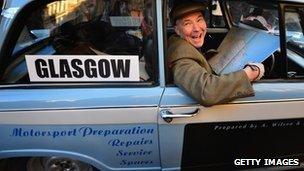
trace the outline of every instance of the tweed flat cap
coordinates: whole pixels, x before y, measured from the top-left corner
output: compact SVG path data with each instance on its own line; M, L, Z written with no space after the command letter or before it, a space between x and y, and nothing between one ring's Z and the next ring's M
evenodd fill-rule
M185 16L194 12L204 11L207 7L207 5L206 3L194 2L184 2L186 3L181 3L174 6L171 11L169 15L170 15L170 18L174 25L175 25L176 20L181 18Z

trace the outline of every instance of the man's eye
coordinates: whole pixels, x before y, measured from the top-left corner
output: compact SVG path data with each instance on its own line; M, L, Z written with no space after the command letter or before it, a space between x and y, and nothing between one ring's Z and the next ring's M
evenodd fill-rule
M184 25L185 26L191 25L190 24L189 22L185 22Z
M196 21L201 22L205 21L201 18L200 18Z

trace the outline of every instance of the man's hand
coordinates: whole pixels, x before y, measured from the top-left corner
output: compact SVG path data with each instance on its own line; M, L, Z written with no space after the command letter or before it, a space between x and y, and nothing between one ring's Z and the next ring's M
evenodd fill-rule
M265 71L264 66L262 63L248 63L247 65L246 63L244 70L248 77L250 81L257 81L261 79L264 74Z

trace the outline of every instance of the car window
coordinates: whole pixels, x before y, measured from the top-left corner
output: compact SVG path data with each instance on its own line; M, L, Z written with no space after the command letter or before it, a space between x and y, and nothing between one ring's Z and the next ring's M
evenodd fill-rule
M213 2L212 0L212 9L211 13L212 17L211 16L212 20L210 22L210 26L216 28L220 27L221 28L225 27L226 26L225 23L222 11L220 4L218 0L214 0Z
M63 0L50 3L33 11L31 11L19 35L12 54L2 76L2 83L57 82L135 82L141 83L143 82L156 83L156 63L157 59L156 52L157 48L156 43L155 5L153 0L118 0L114 1L102 0L81 0L77 1L71 0ZM31 72L36 72L35 75L43 79L32 79ZM77 79L82 76L87 77L86 79ZM123 78L117 80L115 76ZM40 62L36 62L39 57Z
M278 48L270 55L263 57L265 60L263 61L266 70L265 75L263 78L264 80L271 79L278 79L287 78L291 79L298 78L303 78L303 68L304 64L303 59L303 45L302 41L303 37L303 32L301 24L301 18L299 14L294 10L288 9L284 17L286 33L286 39L287 55L283 54L280 48L282 47L279 43L280 36L279 19L278 13L279 9L277 4L272 2L261 2L234 0L227 0L226 3L230 18L234 26L235 27L253 31L259 34L263 34L265 39L267 37L271 38L270 35L277 36L277 39L272 41L268 41L267 45L261 46L259 51L266 51L267 47L269 49L272 42L278 42L277 46ZM260 59L260 56L256 57Z
M275 3L257 3L249 1L232 0L228 0L227 5L232 22L236 25L244 25L263 30L273 33L279 33L279 25L278 12L277 7Z
M217 48L225 36L227 31L227 26L225 21L223 15L222 9L220 5L220 1L216 0L198 0L194 2L205 3L208 7L203 11L203 15L208 28L206 33L204 46L203 46L199 49L204 53L210 50L212 51L213 50ZM167 41L172 35L176 34L174 28L174 22L173 24L170 18L170 13L173 8L175 5L179 5L183 3L188 1L172 0L166 0L166 6L167 8L165 9L166 19L165 23L166 27L166 32L165 37L166 35ZM168 68L166 68L166 75L167 81L165 82L169 85L173 85L173 80L170 72ZM168 46L168 44L165 45Z
M303 9L301 10L297 9L287 8L285 14L285 21L286 41L287 65L288 75L286 75L290 78L304 78L304 51L303 20Z

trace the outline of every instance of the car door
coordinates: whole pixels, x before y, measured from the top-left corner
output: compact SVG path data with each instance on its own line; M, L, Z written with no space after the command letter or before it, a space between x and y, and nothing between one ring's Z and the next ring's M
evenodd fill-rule
M272 71L272 77L267 76L259 82L253 83L255 92L255 96L236 100L227 104L216 105L211 107L205 107L199 104L178 87L168 84L165 90L161 103L159 115L159 129L161 157L164 169L177 170L181 169L190 170L232 170L256 168L274 167L285 170L297 168L302 160L304 138L300 135L304 128L304 116L302 110L304 104L303 61L303 55L300 46L302 42L300 41L303 36L303 25L299 24L303 21L302 14L302 5L278 4L268 4L273 9L279 10L280 18L280 25L278 21L277 23L280 27L281 48L274 55L281 54L276 57L275 65ZM241 5L247 1L225 1L227 6L227 10L245 9L251 5L245 4L242 9L238 6L232 6L232 3ZM240 159L261 159L259 163L239 163ZM283 164L277 164L278 158L285 159L289 159L299 162ZM292 29L287 25L291 22L292 26L296 25L298 30ZM298 51L294 51L291 47L291 43L297 47ZM292 167L283 166L281 165L288 165ZM267 4L262 4L265 8ZM259 3L252 3L255 5Z
M148 0L136 1L97 1L85 0L81 1L64 0L60 1L30 1L16 13L6 35L1 51L0 120L0 158L9 160L18 157L26 157L28 161L25 166L30 170L37 170L38 166L47 169L77 169L81 168L77 162L70 162L76 160L100 170L159 170L161 165L159 155L157 115L159 102L164 89L160 85L158 72L157 29L155 21L147 18L156 18L156 2ZM139 12L146 17L133 16L133 12ZM71 60L78 61L72 67ZM5 170L6 166L1 165L1 170Z

